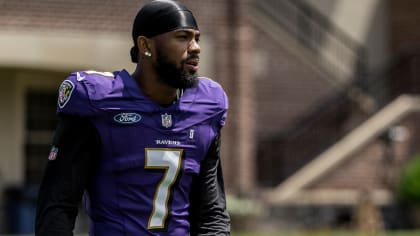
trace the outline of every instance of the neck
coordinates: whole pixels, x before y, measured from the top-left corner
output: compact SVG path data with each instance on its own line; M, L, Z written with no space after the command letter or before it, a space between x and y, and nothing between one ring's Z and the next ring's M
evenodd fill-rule
M135 80L145 96L146 96L154 102L162 106L166 106L171 104L179 98L180 94L179 90L175 88L169 86L160 81L157 74L153 69L154 68L149 68L137 65L135 72L132 74L132 78Z

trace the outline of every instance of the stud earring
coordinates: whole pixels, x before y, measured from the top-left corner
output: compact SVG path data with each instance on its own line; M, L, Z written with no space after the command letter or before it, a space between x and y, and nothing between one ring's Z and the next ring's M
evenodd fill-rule
M148 57L151 57L152 56L151 52L146 51L144 54Z

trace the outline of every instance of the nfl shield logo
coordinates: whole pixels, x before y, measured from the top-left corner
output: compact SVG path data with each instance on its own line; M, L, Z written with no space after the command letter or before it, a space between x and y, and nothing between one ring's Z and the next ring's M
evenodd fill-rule
M58 151L58 148L54 146L53 145L49 154L48 159L49 160L51 161L56 159Z
M162 126L166 128L168 128L172 126L172 119L170 114L169 116L166 112L165 114L161 115Z

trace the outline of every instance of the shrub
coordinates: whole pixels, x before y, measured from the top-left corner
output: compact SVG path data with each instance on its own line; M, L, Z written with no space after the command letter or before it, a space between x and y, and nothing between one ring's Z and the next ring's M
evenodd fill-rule
M401 176L400 177L400 181L397 190L397 196L401 203L409 205L413 205L420 206L420 155L416 155L406 163L402 170Z

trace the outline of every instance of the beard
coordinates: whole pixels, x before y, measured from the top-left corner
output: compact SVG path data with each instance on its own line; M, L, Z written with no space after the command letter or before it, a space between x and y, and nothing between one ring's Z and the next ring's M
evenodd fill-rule
M189 73L183 70L183 66L188 59L182 61L178 67L175 63L170 62L160 51L157 51L156 63L154 63L154 67L158 74L161 81L171 87L179 89L184 89L193 87L197 83L197 79L198 75L194 72L195 73ZM196 58L196 55L192 56Z

